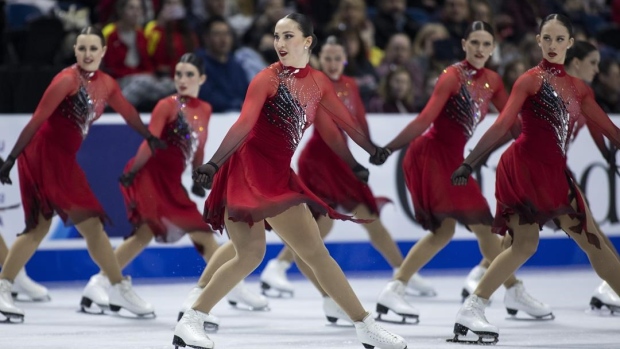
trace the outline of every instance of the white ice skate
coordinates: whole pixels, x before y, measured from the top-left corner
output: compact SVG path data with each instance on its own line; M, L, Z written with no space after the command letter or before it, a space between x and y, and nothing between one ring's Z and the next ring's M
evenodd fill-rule
M405 291L407 295L416 296L420 296L433 297L437 295L437 293L430 281L423 277L418 273L414 273L407 283ZM399 268L394 268L393 272L393 276L395 276Z
M287 278L286 272L290 267L292 263L285 261L281 261L277 259L270 260L260 276L262 294L271 297L281 297L286 296L293 297L294 293L294 288Z
M341 320L352 326L353 322L347 314L342 309L331 297L327 296L328 297L323 297L323 309L326 317L329 322L333 324L336 324L338 320Z
M177 322L181 319L185 312L190 309L199 297L203 289L195 285L190 291L188 295L184 301L179 312ZM215 316L211 314L205 314L206 319L204 323L204 330L213 332L219 329L220 320Z
M358 340L361 342L366 349L371 349L375 348L382 349L407 349L407 342L400 336L392 333L379 326L369 314L360 322L356 322L354 323Z
M21 296L25 296L30 300L40 302L46 302L51 300L49 293L47 288L40 284L32 280L26 273L23 267L16 276L13 283L12 292L13 297L17 300L22 300Z
M82 293L82 298L80 304L80 310L83 312L93 314L103 314L104 310L109 310L109 300L108 291L111 286L107 276L100 274L95 274L90 279ZM93 303L99 308L92 307Z
M109 306L111 311L118 312L123 308L136 315L143 317L150 316L155 317L154 309L152 305L139 297L132 288L131 278L127 277L120 282L112 286L109 290Z
M241 308L247 308L253 311L258 311L269 310L268 305L268 300L263 295L257 294L252 293L245 285L244 281L242 281L234 287L227 296L227 299L230 305L234 307Z
M487 268L478 265L472 269L469 273L465 281L461 294L463 303L466 298L473 294L477 287L481 279L485 272L486 272Z
M616 313L620 313L620 298L609 285L606 281L602 281L604 282L595 290L590 302L591 309L601 309L602 307L606 307L610 310L612 314Z
M488 322L485 316L484 311L489 301L472 294L467 298L457 314L454 329L454 338L446 340L449 342L478 344L494 344L498 342L499 332L498 328ZM478 340L474 341L470 340L461 340L458 335L465 336L469 330L478 336Z
M0 313L6 318L4 322L24 322L24 311L17 307L14 303L13 298L11 294L12 284L11 282L5 279L0 279Z
M522 311L535 318L535 319L548 320L554 319L551 307L547 304L541 302L531 296L524 287L522 281L518 280L518 282L510 288L506 290L504 301L507 311L510 315L515 316L518 311Z
M382 314L386 315L389 310L402 317L401 321L396 323L407 323L406 319L409 318L416 320L412 323L419 323L419 311L404 299L405 291L405 286L400 280L394 280L389 283L386 286L380 294L377 303L376 308L377 314L378 312L377 320L391 322L396 322L394 321L388 320L381 318Z
M208 314L197 311L193 309L189 309L184 314L175 327L174 335L172 344L178 349L178 347L187 347L199 349L214 349L214 343L207 335L204 331L203 326L204 322L207 320Z

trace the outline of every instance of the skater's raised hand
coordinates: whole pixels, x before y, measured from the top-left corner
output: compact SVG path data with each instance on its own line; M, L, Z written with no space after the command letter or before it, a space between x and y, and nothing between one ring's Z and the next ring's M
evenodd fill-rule
M192 180L193 178L194 182L207 189L211 189L213 178L216 172L218 171L219 167L218 165L211 161L200 166L193 171Z
M371 164L378 165L382 165L392 153L392 152L389 148L383 147L377 147L375 152L376 153L371 156L370 155L369 161Z
M204 197L206 196L206 192L204 188L200 185L198 183L194 182L191 189L192 193L200 197Z
M369 175L369 170L360 164L359 163L352 169L356 177L361 181L365 183L368 183Z
M131 186L135 177L136 174L137 173L129 171L131 172L123 173L119 178L119 182L126 188Z
M12 182L9 176L11 170L14 165L15 161L14 157L10 155L6 160L1 163L0 168L0 183L5 184L12 184Z
M456 186L463 186L467 184L469 177L473 171L472 167L468 164L466 163L462 163L452 175L451 178L452 184Z

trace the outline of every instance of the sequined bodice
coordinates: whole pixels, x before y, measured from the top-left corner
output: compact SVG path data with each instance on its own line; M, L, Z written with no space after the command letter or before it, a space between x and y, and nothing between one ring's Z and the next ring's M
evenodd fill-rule
M485 75L484 69L477 70L464 62L460 62L452 65L459 72L460 87L458 93L450 97L445 106L445 114L448 118L457 123L461 126L467 139L471 138L477 126L487 113L489 102L494 92L488 81L483 75Z
M171 122L166 125L163 134L163 139L168 143L179 148L182 152L184 156L186 166L191 163L199 145L199 132L206 132L206 125L201 125L200 118L196 115L192 115L192 109L188 108L188 98L176 95L171 97L176 103L177 117Z
M96 93L94 91L96 82L94 82L96 72L86 72L82 71L78 68L74 68L79 76L80 85L76 94L66 97L59 106L60 112L74 123L80 129L83 139L87 136L91 125L103 112L105 105L105 98L95 98Z
M286 68L276 73L274 83L278 86L275 95L267 99L262 110L262 114L271 125L279 129L280 133L286 137L289 150L294 151L297 147L305 131L313 121L317 107L321 97L321 93L317 86L302 83L302 79L307 79L299 69L294 70ZM309 74L306 70L305 74Z

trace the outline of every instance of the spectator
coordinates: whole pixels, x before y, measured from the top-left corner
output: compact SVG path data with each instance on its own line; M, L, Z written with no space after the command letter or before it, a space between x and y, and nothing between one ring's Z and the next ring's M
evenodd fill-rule
M337 10L333 15L332 19L326 28L326 33L331 34L348 30L358 31L364 43L365 49L368 52L374 48L375 44L374 38L375 34L374 26L367 16L367 9L364 0L341 0L337 9Z
M151 108L158 100L174 91L174 82L168 77L159 79L155 77L153 65L147 52L147 40L139 26L142 16L142 2L138 0L119 0L116 4L116 15L117 21L104 27L103 31L107 44L107 51L103 58L103 69L118 81L123 94L130 103L142 110Z
M165 0L158 14L157 19L148 23L145 29L145 34L148 41L148 51L153 60L156 73L160 75L167 75L172 77L174 73L174 66L179 60L181 56L187 52L193 52L198 46L198 41L195 34L191 29L190 23L185 19L186 15L186 9L181 0Z
M390 72L398 67L403 67L409 72L414 88L412 91L413 95L412 97L415 102L420 98L419 91L423 84L424 74L418 63L413 57L413 51L411 46L411 42L408 36L402 33L397 33L390 38L390 40L386 48L385 55L381 64L376 70L379 77L382 78Z
M407 14L406 1L404 0L381 0L378 5L378 12L373 21L375 28L375 44L381 49L385 49L386 46L390 38L397 33L404 33L413 41L419 29L419 25Z
M446 41L441 53L436 50L435 57L441 56L441 60L445 62L440 65L448 65L452 63L456 60L460 60L464 59L465 55L463 51L461 41L470 22L471 15L468 0L445 0L444 4L441 11L441 19L443 24L451 35L449 41Z
M343 43L348 54L348 62L343 73L356 79L359 89L361 98L365 105L365 108L368 108L368 104L371 99L376 93L379 79L374 67L369 60L365 50L364 43L358 31L349 30L339 33L339 41Z
M207 76L206 82L200 87L199 98L208 102L212 105L214 112L222 112L240 110L243 103L249 82L242 66L234 56L233 49L233 34L232 29L223 17L217 16L213 16L204 23L203 38L205 45L205 49L199 50L198 56L202 58L205 63L205 72Z
M243 37L243 43L248 46L254 49L261 54L265 62L269 64L279 61L279 59L273 45L274 41L273 32L274 34L275 25L279 19L286 15L286 11L284 5L284 0L260 0L258 4L258 13L250 27Z
M408 71L402 67L397 67L388 73L385 77L381 79L381 84L379 88L379 96L373 98L370 104L369 111L375 113L393 113L406 114L415 112L413 96L413 87L411 77Z
M618 62L612 59L607 58L602 60L599 66L599 73L594 81L593 86L597 102L606 113L620 113L620 66Z
M434 65L432 59L435 54L435 42L441 42L449 38L449 34L446 28L442 24L436 23L429 23L422 27L416 36L413 42L413 56L421 70L425 72L432 68L431 65ZM438 68L443 68L443 65Z
M503 75L502 76L504 87L507 93L510 94L511 91L514 84L519 77L525 73L526 69L525 65L523 61L518 59L514 59L516 60L511 61L505 66Z

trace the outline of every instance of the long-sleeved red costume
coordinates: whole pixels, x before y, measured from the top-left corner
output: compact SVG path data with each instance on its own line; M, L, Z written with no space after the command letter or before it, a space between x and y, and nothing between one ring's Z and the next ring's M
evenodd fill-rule
M407 186L412 198L416 219L425 229L433 231L447 218L452 218L465 225L480 224L491 224L493 219L487 202L483 195L477 182L471 178L466 186L451 186L451 174L462 163L465 144L473 134L474 130L487 113L489 103L493 103L500 111L504 107L507 97L501 78L497 73L485 68L477 69L465 60L446 68L439 78L430 100L422 111L387 147L397 149L405 146L409 140L414 139L409 146L403 162L403 169Z
M53 80L46 90L32 118L22 131L11 154L18 157L18 165L22 202L25 212L26 232L36 226L40 215L49 220L56 211L66 224L70 222L75 224L92 217L99 217L103 221L106 217L104 210L90 189L85 174L76 161L76 155L93 122L100 117L107 103L114 109L135 129L146 139L149 135L148 129L142 122L136 109L123 97L117 84L113 78L101 71L89 72L81 70L76 64L61 71Z
M332 148L352 169L356 164L337 126L344 130L352 139L370 153L374 153L374 146L369 140L365 132L361 130L335 92L332 84L324 74L307 66L299 69L285 67L278 62L261 71L250 84L240 117L227 134L212 159L220 168L214 178L211 192L205 204L204 218L216 230L223 230L225 208L231 220L252 223L280 214L290 207L303 203L308 204L315 212L339 219L350 219L350 217L337 213L306 187L290 167L290 161L305 130L313 123Z
M193 97L173 95L159 101L153 111L149 128L151 134L165 141L169 147L157 151L152 157L147 142L142 143L135 157L129 161L125 168L125 172L132 171L137 173L130 187L121 186L130 221L136 229L143 224L147 224L159 242L175 242L187 232L212 232L209 226L202 220L202 216L181 183L181 177L187 165L191 164L193 169L202 164L204 156L204 146L207 138L208 126L212 111L210 104Z
M596 236L586 231L584 199L576 188L576 183L566 165L566 150L579 119L583 117L613 142L615 146L620 146L620 131L611 121L595 100L591 89L581 80L567 75L563 66L543 60L539 65L529 70L517 80L506 106L497 120L485 134L466 160L472 167L491 150L507 132L520 112L522 124L521 134L502 156L498 165L496 185L497 210L493 229L497 233L504 234L508 229L506 222L511 215L519 215L520 224L543 224L563 214L569 214L581 219L581 224L572 229L577 232L585 231L589 242L599 247L600 243ZM575 198L579 207L575 210L569 203Z
M315 129L308 143L301 153L298 163L298 170L299 176L312 192L316 194L333 208L339 208L351 213L360 203L366 205L372 213L378 214L381 205L390 201L385 197L375 198L368 185L358 180L347 164L335 153L331 149L322 138L320 132ZM347 76L341 76L339 80L332 82L337 95L356 119L363 131L369 136L369 133L365 110L355 79Z

